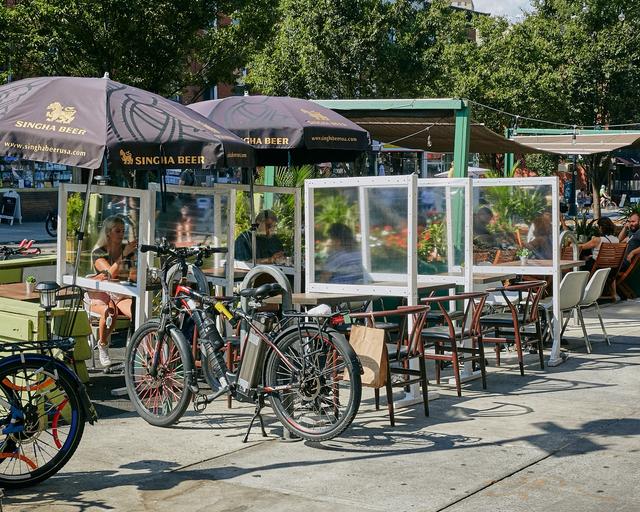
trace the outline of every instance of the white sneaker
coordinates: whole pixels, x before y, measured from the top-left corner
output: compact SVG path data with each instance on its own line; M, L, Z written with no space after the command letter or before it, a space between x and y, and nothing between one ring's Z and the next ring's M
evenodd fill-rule
M108 351L108 346L98 344L99 360L101 365L106 368L110 366L111 362Z

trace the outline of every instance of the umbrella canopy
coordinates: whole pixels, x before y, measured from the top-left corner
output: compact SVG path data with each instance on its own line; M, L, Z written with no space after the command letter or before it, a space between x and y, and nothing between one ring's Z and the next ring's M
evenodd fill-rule
M17 81L0 87L0 155L18 156L26 159L94 169L100 167L106 157L107 164L137 169L148 169L162 167L209 167L214 165L247 167L254 166L253 149L235 135L182 105L158 95L104 78L62 77L41 77Z
M280 165L314 163L332 161L352 161L362 152L370 149L370 140L368 132L353 122L331 110L306 100L288 97L258 96L235 96L217 100L203 101L188 106L190 108L241 137L256 149L257 165Z

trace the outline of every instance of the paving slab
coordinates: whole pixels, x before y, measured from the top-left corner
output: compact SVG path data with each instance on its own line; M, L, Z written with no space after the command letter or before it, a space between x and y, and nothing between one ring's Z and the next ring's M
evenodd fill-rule
M461 399L451 386L435 387L441 398L430 403L431 416L425 418L420 405L396 410L397 427L390 428L385 410L375 411L371 390L366 390L364 403L353 425L342 437L325 443L283 442L277 440L281 429L271 412L267 412L269 439L263 440L257 428L246 445L241 440L253 410L244 404L229 410L221 400L201 414L189 413L176 427L167 430L150 426L106 395L97 397L103 410L111 412L94 427L88 426L79 450L59 475L35 487L17 492L6 491L3 511L168 510L253 510L448 511L554 511L639 510L640 497L637 484L640 446L640 321L635 320L640 304L629 302L602 308L613 345L599 341L599 325L592 313L586 315L595 351L587 355L578 328L571 326L568 331L570 357L562 366L540 370L535 356L527 358L526 375L522 377L513 363L490 368L486 392L478 380L464 385Z

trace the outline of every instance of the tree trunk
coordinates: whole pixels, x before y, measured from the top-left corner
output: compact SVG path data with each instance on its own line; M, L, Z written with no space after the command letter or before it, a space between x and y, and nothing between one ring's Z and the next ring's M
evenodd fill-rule
M592 190L592 198L593 218L598 220L601 216L600 199L599 191L599 187L593 179L591 184Z

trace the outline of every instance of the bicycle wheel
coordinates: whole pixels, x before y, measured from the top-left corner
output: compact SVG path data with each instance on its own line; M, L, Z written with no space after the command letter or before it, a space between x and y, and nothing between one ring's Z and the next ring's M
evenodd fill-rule
M67 369L48 358L30 356L26 354L24 363L17 359L6 364L0 365L0 425L1 429L0 464L0 487L13 488L29 486L49 478L61 469L73 454L78 446L84 430L85 416L77 390L77 384L67 373Z
M358 410L361 396L360 364L356 355L343 336L331 329L320 331L316 326L303 326L301 331L294 330L283 333L275 342L285 358L297 369L292 371L276 352L271 352L266 365L265 376L266 386L272 387L292 385L291 389L277 392L271 395L271 403L275 413L284 426L293 433L309 441L324 441L336 437L350 425Z
M56 237L57 235L57 218L52 216L48 216L45 222L45 228L50 237Z
M125 378L128 394L138 414L147 422L156 426L167 427L173 425L182 417L192 397L192 392L189 387L189 379L192 372L191 355L186 341L178 329L172 329L169 335L165 333L162 337L159 331L160 321L152 320L139 327L135 332L127 348L125 360ZM159 360L156 376L151 375L151 370L154 354L159 343L162 343L159 354Z

